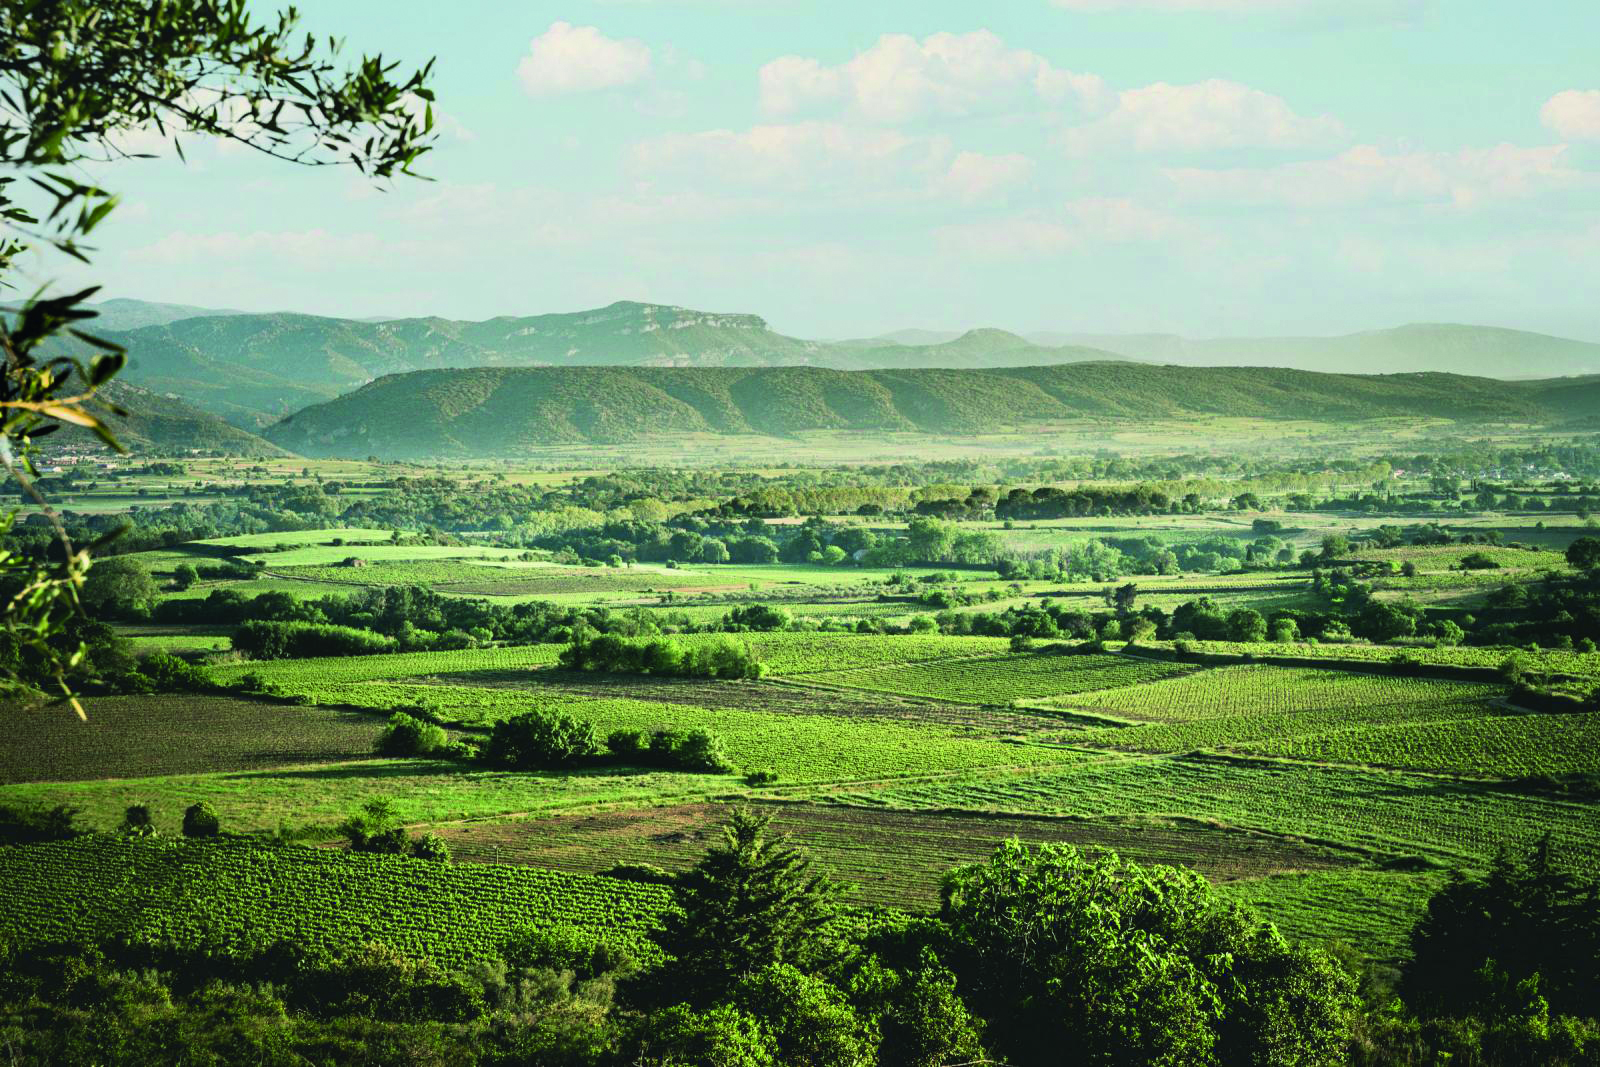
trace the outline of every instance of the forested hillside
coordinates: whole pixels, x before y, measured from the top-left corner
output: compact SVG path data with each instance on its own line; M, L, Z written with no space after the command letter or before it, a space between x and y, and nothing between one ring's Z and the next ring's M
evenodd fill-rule
M1340 421L1402 416L1474 421L1544 422L1561 401L1564 385L1512 386L1491 380L1436 374L1366 377L1259 368L1189 368L1100 362L970 371L936 370L842 372L818 368L684 369L572 367L430 371L384 377L346 396L296 414L268 430L268 438L293 451L311 456L404 457L511 454L549 444L628 442L647 434L697 433L786 435L821 430L875 432L992 433L1063 420L1177 418L1209 415Z
M114 379L99 392L102 397L128 412L126 417L111 417L106 421L119 441L133 452L169 453L195 451L254 457L284 455L284 449L176 398L164 395ZM88 441L88 431L69 428L65 435Z

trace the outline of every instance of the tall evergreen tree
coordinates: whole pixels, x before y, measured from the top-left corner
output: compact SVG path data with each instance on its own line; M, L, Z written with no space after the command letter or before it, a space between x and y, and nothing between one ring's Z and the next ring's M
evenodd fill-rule
M767 834L772 816L742 808L735 810L723 831L724 841L712 847L701 861L676 880L677 908L668 919L657 941L674 960L660 971L661 989L673 998L701 1005L718 1001L738 982L772 965L789 964L811 970L827 963L831 944L824 928L836 914L841 886L814 870L810 857L801 850Z

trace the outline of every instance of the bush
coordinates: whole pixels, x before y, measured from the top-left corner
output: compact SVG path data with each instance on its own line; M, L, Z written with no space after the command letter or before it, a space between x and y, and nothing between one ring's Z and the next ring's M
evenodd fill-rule
M536 710L496 723L483 753L484 761L496 766L525 770L570 767L595 753L599 747L591 724L559 711Z
M656 865L647 863L624 862L600 872L604 876L623 880L648 884L671 885L674 880L674 874Z
M341 824L338 831L348 840L351 851L384 854L403 854L409 842L409 835L402 825L391 801L385 798L374 798Z
M716 774L731 773L736 769L726 754L721 741L718 737L702 729L694 729L685 734L673 750L673 764L685 770Z
M751 786L761 786L775 784L779 779L777 772L765 769L750 772L744 776L744 783Z
M155 832L152 813L150 807L144 803L137 803L128 806L125 810L121 831L128 836L139 837L152 836Z
M155 691L166 692L209 692L216 687L205 670L181 658L160 651L143 658L138 669L139 673L150 681Z
M648 737L643 731L622 729L614 731L607 737L606 747L615 756L626 758L638 757L646 753L649 747Z
M428 756L437 754L448 745L448 736L445 730L436 724L424 721L404 712L395 711L375 743L376 752L391 756Z
M201 801L185 809L181 831L186 838L210 838L218 836L220 832L220 820L216 810L207 802Z
M451 859L451 852L444 838L436 833L428 832L411 841L409 851L414 858L430 860L443 863L449 863Z

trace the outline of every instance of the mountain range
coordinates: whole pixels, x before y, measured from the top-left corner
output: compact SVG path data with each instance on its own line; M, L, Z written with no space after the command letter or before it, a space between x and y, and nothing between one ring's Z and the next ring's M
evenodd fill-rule
M1347 422L1392 417L1427 417L1472 422L1556 424L1588 415L1600 378L1518 383L1435 373L1376 376L1336 375L1275 368L1195 368L1108 362L1085 362L1050 366L970 370L919 369L844 372L825 368L654 368L624 367L497 368L421 371L386 376L340 398L298 412L266 430L267 439L288 450L309 457L410 459L513 456L551 445L632 443L664 435L700 433L790 436L819 431L972 435L1046 429L1053 424L1226 416Z
M1520 331L1461 325L1417 325L1330 338L1252 338L1194 340L1168 335L1017 334L992 328L952 334L913 330L870 339L822 342L776 333L761 317L630 302L584 312L465 321L433 317L367 320L313 316L289 312L247 313L121 300L103 303L97 330L126 345L131 357L125 380L186 401L255 432L296 411L340 396L383 376L421 370L546 366L691 367L815 367L843 370L1010 368L1119 360L1197 366L1275 366L1344 373L1443 372L1505 378L1537 378L1600 372L1600 345Z

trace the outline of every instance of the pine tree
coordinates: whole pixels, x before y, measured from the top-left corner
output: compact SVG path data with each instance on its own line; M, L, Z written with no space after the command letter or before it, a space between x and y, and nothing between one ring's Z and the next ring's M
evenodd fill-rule
M837 912L837 900L843 887L815 871L809 856L781 839L771 840L766 833L772 816L736 808L724 830L724 843L712 847L699 863L676 880L677 910L670 915L657 941L674 960L660 972L661 989L673 999L702 1004L718 1001L736 982L774 964L791 964L811 970L826 964L832 947L824 929Z

